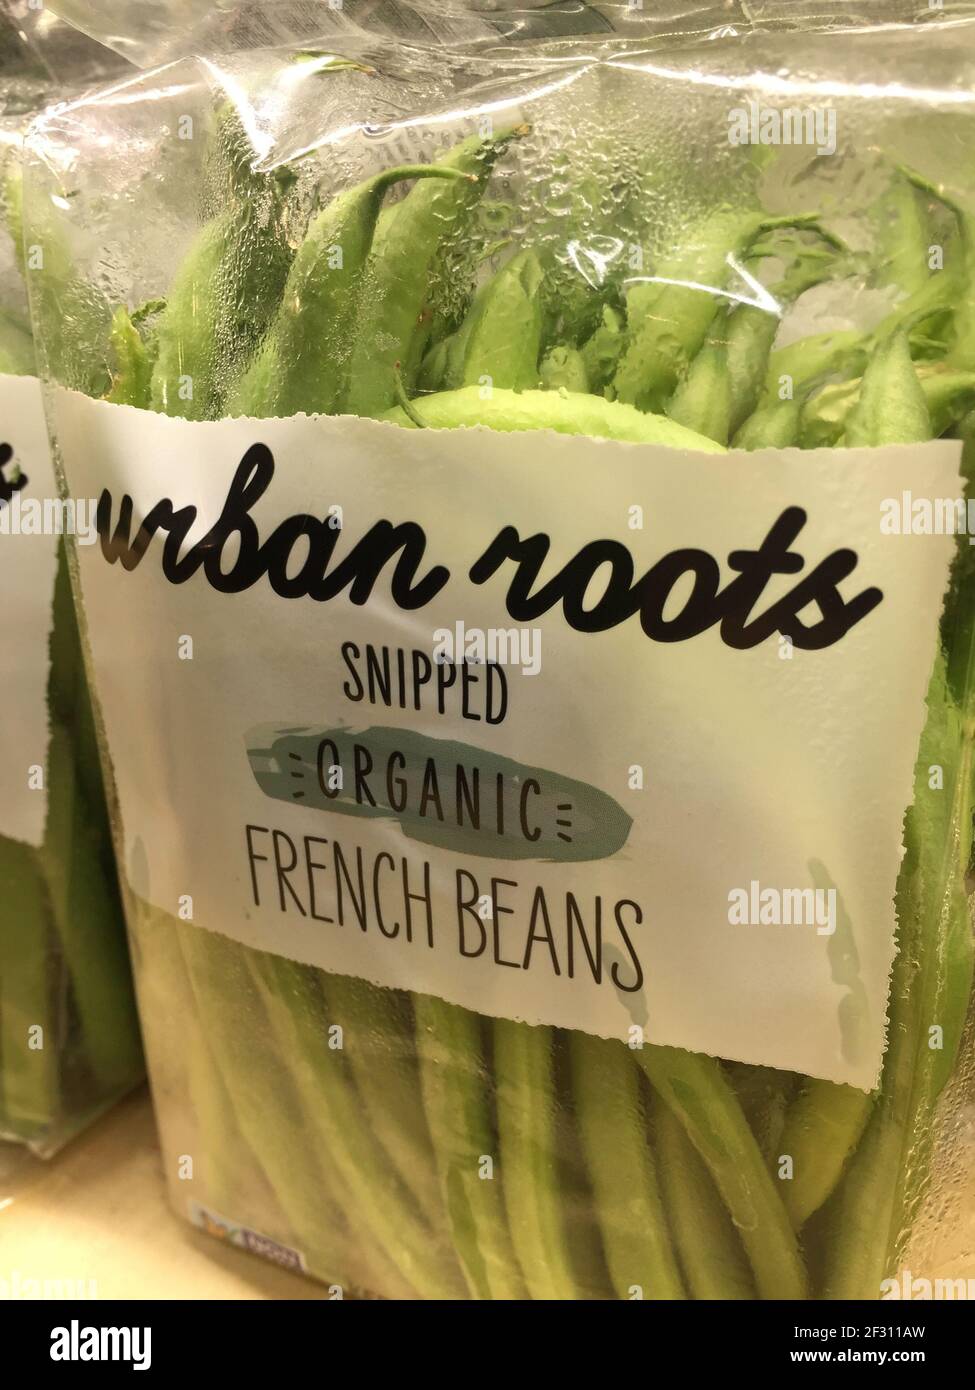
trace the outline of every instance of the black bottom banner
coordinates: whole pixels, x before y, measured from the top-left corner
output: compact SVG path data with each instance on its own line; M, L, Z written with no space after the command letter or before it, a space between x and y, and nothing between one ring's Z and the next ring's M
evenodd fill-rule
M343 1375L355 1374L355 1357L372 1380L388 1358L391 1373L402 1376L405 1358L416 1355L418 1334L429 1345L416 1319L425 1316L421 1305L331 1299L322 1291L329 1311L315 1314L310 1302L193 1302L161 1301L21 1302L8 1299L0 1308L6 1363L17 1367L20 1379L48 1367L67 1376L80 1369L144 1373L234 1376L288 1375L290 1366L304 1378L317 1358L323 1376L336 1369L336 1357L349 1355ZM952 1367L963 1360L970 1337L971 1319L955 1300L918 1300L871 1303L691 1303L577 1306L564 1338L557 1332L558 1305L515 1304L469 1307L476 1319L476 1378L483 1383L497 1357L498 1375L510 1378L514 1349L531 1341L535 1316L547 1327L544 1341L547 1377L558 1364L560 1344L576 1358L583 1329L588 1340L597 1329L619 1347L623 1331L654 1340L640 1344L657 1365L669 1353L686 1371L715 1367L746 1372L753 1367L781 1371L796 1366ZM455 1339L467 1335L456 1320L462 1309L454 1305L447 1331L439 1313L434 1342L453 1361L458 1348Z

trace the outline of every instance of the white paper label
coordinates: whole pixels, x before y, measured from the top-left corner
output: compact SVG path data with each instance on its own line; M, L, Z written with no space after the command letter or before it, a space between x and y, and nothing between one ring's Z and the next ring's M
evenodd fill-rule
M955 443L867 450L708 455L544 433L422 432L347 417L187 424L61 393L56 420L70 488L100 500L103 543L80 551L82 589L123 820L127 871L135 891L165 910L228 936L323 968L446 998L484 1013L678 1046L871 1087L881 1065L900 844L954 538L884 534L885 499L960 496Z
M0 375L0 597L3 713L0 719L0 834L38 846L43 840L46 812L45 774L49 734L47 692L58 534L44 524L44 502L49 502L48 517L58 494L50 455L40 385L36 378Z

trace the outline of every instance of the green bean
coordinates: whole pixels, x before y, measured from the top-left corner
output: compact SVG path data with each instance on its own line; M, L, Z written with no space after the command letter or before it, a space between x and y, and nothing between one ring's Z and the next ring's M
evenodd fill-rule
M425 353L416 380L416 389L423 392L460 388L464 383L464 369L468 340L481 315L481 305L492 283L489 279L476 292L459 322L450 324L442 323L449 330L437 338ZM479 257L480 262L487 261L507 247L508 243L507 239L490 245ZM410 380L408 367L404 371L405 379Z
M362 1225L371 1232L382 1251L424 1298L451 1299L463 1297L463 1286L449 1252L434 1245L430 1228L421 1220L395 1174L390 1172L362 1122L360 1104L341 1052L330 1050L325 1039L326 1017L315 971L281 956L252 952L248 958L252 976L284 1055L290 1059L290 1073L308 1116L314 1115L321 1125L325 1148L342 1181L354 1197Z
M73 601L66 546L62 543L59 547L53 599L53 617L50 642L50 664L47 697L51 721L60 723L71 731L75 772L86 803L84 814L92 836L100 845L99 860L105 880L114 895L117 878L91 697L86 679L78 623ZM120 918L120 903L115 910Z
M617 1298L629 1298L634 1285L641 1290L641 1297L664 1300L682 1299L685 1295L668 1230L653 1153L647 1143L646 1124L637 1069L623 1044L574 1031L570 1036L574 1100L581 1140L593 1187L607 1261Z
M12 314L0 309L0 374L17 375L34 375L36 371L35 352L29 325Z
M728 442L733 400L728 348L729 318L723 308L718 314L707 339L694 358L686 374L678 385L667 406L667 414L674 421L723 445Z
M570 256L560 255L549 268L552 307L551 326L556 339L574 347L578 346L596 331L608 297L619 290L608 278L613 266L600 259L599 252L606 239L601 230L608 224L602 207L606 193L605 178L591 167L580 171L575 157L566 170L574 182L570 189L572 239ZM612 210L613 230L628 216L625 203L615 202Z
M861 372L868 356L881 359L874 367L875 376L891 369L886 359L894 349L902 375L905 368L903 345L896 336L901 333L913 344L913 327L945 302L947 278L940 281L930 280L887 316L872 333L850 341L845 334L823 336L794 344L788 364L808 386L812 374L822 379L839 369L852 373L849 380L828 382L808 398L803 408L800 434L803 448L838 446L861 391ZM929 426L932 434L941 434L965 407L969 374L951 370L940 364L916 369L929 411ZM916 391L908 384L908 396L917 405ZM849 340L850 353L844 366L842 353ZM900 427L896 416L889 421L892 429ZM924 428L923 415L918 416L920 428ZM781 357L776 367L787 365Z
M731 389L731 408L728 435L734 434L743 422L756 408L762 396L773 344L781 323L782 313L806 292L836 274L844 263L834 252L811 247L801 247L794 253L792 261L782 279L772 287L771 294L779 307L777 312L766 306L743 302L729 316L727 340L728 371ZM810 372L808 360L804 372Z
M796 1088L795 1084L797 1077L779 1073L779 1077L784 1077L773 1090L769 1100L769 1106L762 1129L763 1151L770 1161L774 1161L781 1152L781 1139L787 1117L788 1108Z
M463 386L468 341L479 316L480 292L458 329L444 341L443 373L440 390L455 390Z
M931 277L928 260L931 237L927 208L915 183L900 169L893 171L891 183L878 208L874 258L879 270L881 283L894 284L908 294L923 290Z
M411 338L405 361L401 364L403 375L421 391L444 389L448 348L455 355L461 328L467 323L468 330L476 319L476 313L471 313L473 306L469 303L465 312L459 316L454 305L449 311L438 303L432 283L427 301L421 310L417 326ZM437 265L441 252L453 249L449 241L438 249L431 272L431 280L451 280L464 272L451 264ZM478 250L475 263L480 264L491 260L510 244L510 238L501 238ZM378 224L385 237L384 224L398 210L394 207L386 209ZM455 365L458 375L454 385L462 385L463 351ZM426 379L421 379L426 366Z
M890 1079L898 1073L901 1040L893 1038L893 1017L886 1070L876 1118L869 1126L857 1158L849 1160L870 1120L871 1098L861 1092L822 1081L811 1081L794 1105L787 1120L781 1148L793 1157L794 1177L784 1187L784 1201L797 1228L825 1203L845 1172L838 1201L844 1209L851 1193L862 1201L865 1172L890 1182L874 1198L875 1217L858 1214L854 1222L847 1210L843 1218L864 1239L870 1222L876 1219L885 1231L892 1217L895 1141L891 1137L896 1125L886 1124ZM931 427L927 405L911 358L907 329L901 324L883 339L870 359L853 406L848 411L843 441L851 446L929 439ZM876 1294L887 1253L887 1239L873 1233L851 1260L843 1250L847 1237L838 1237L829 1243L827 1284L833 1289L852 1289L873 1264ZM900 966L895 966L894 980L903 966L904 942L900 942Z
M966 297L963 240L957 227L943 248L942 269L932 268L929 260L935 234L927 205L933 198L955 212L957 223L962 211L941 196L936 188L909 169L898 166L881 209L880 230L875 259L877 263L876 280L880 285L895 286L905 294L871 333L871 342L884 340L900 326L908 326L912 355L942 354L948 347L955 304ZM944 333L944 342L931 342L931 333Z
M867 1131L828 1210L829 1239L824 1285L825 1298L876 1298L922 1187L934 1108L952 1069L966 1015L972 980L972 940L963 877L971 831L972 736L969 727L963 733L945 687L944 663L939 659L928 695L929 716L918 753L914 803L905 820L905 854L897 889L898 947L891 979L887 1050L880 1094ZM935 762L947 764L944 790L930 790L927 768ZM930 1029L942 1030L934 1047ZM955 763L951 758L960 741L962 750Z
M500 1166L491 1104L492 1084L486 1061L479 1017L433 996L414 995L416 1035L423 1099L430 1131L437 1136L436 1153L444 1202L452 1232L453 1244L474 1298L521 1300L527 1296L508 1227L504 1196L505 1173Z
M381 990L363 980L335 974L329 976L327 986L331 1021L344 1029L343 1048L365 1109L370 1130L389 1158L405 1188L410 1192L419 1211L435 1226L441 1219L434 1153L423 1110L408 1000L395 991Z
M152 409L193 421L220 418L243 370L267 332L277 310L294 256L285 233L284 216L289 175L251 172L247 140L242 131L229 159L228 191L224 207L200 230L171 284L157 327L158 351L152 375ZM233 143L233 120L218 127L218 140Z
M155 1095L186 1096L193 1114L177 1103L159 1108L158 1117L165 1170L173 1189L185 1184L174 1176L179 1155L190 1154L205 1194L203 1203L236 1224L251 1224L263 1234L300 1248L311 1274L331 1283L371 1290L389 1278L391 1296L414 1298L415 1292L381 1256L369 1260L359 1246L354 1270L347 1265L351 1236L347 1220L355 1206L311 1145L294 1143L293 1135L305 1130L305 1120L282 1058L281 1066L267 1052L268 1021L248 978L242 952L224 938L178 921L128 891L125 897ZM239 1038L237 1005L244 1008L251 1027ZM233 1007L227 1008L222 989L232 990Z
M708 1170L678 1120L660 1097L655 1095L652 1110L654 1144L659 1163L661 1187L677 1253L691 1297L698 1300L752 1300L755 1296L755 1288L745 1251L726 1208Z
M333 1283L350 1283L346 1262L350 1246L344 1230L343 1211L353 1223L358 1212L333 1164L328 1163L329 1142L305 1142L310 1130L321 1140L322 1111L308 1106L300 1086L300 1054L279 1053L280 1069L275 1064L275 1022L266 1010L267 994L253 978L255 953L202 927L184 926L167 917L154 929L176 931L201 1022L234 1104L237 1121L260 1162L283 1213L305 1249L312 1270ZM369 1261L377 1265L381 1279L389 1279L390 1297L415 1297L415 1287L380 1250L369 1250ZM248 1027L241 1028L241 1018L248 1019Z
M336 411L348 388L350 346L360 308L366 263L371 249L383 198L390 188L406 179L471 180L459 170L433 165L412 165L389 169L336 196L312 223L290 269L281 302L261 349L231 397L230 408L234 413L262 417Z
M818 1296L826 1300L877 1300L890 1262L889 1244L898 1166L906 1157L904 1138L907 1124L906 1097L897 1097L901 1104L893 1104L891 1096L881 1094L875 1111L838 1187L824 1210L825 1233L823 1282ZM891 1035L885 1056L885 1072L899 1064L900 1043Z
M759 1065L729 1063L724 1066L750 1126L767 1161L772 1165L780 1152L780 1141L788 1106L794 1095L798 1079L795 1074Z
M861 375L866 363L869 335L853 330L843 330L804 337L784 347L775 349L770 355L763 394L760 406L783 399L782 392L786 388L792 397L796 395L796 386L813 381L826 380L834 373L853 376Z
M80 1020L87 1062L100 1083L100 1093L113 1096L138 1079L140 1066L139 1028L132 996L125 940L119 926L119 906L100 859L102 840L76 779L72 737L60 723L52 724L48 760L48 807L44 843L37 854L56 928L60 953L67 969L73 1000Z
M961 370L975 371L975 213L969 205L948 195L943 185L930 182L911 170L905 169L904 174L919 189L938 199L954 214L958 230L958 245L945 270L932 277L929 286L919 292L927 296L925 302L931 304L932 312L946 300L951 310L951 338L948 355L951 365ZM911 306L911 312L917 313L917 304Z
M604 309L612 306L607 302L619 295L619 285L607 281L594 285L579 274L574 274L568 281L564 275L555 281L549 271L549 300L550 311L546 316L546 347L555 342L561 342L578 349L599 330Z
M960 747L941 854L936 857L929 839L918 832L917 869L901 897L900 912L915 917L918 945L913 949L917 964L910 987L917 1010L918 1033L910 1098L911 1131L915 1146L898 1167L890 1235L892 1247L904 1236L923 1190L927 1153L933 1141L932 1123L936 1104L951 1076L965 1024L973 979L973 944L965 878L971 841L973 778L972 649L962 654L968 661L967 699L956 726L942 732L950 747ZM931 882L945 885L940 897L931 901ZM926 764L922 771L923 786L929 791ZM909 843L906 859L913 858Z
M715 1059L671 1047L645 1046L633 1053L656 1091L670 1109L707 1166L739 1232L751 1263L760 1297L772 1299L802 1298L806 1296L806 1274L789 1218L739 1104Z
M110 386L108 367L111 315L100 292L76 273L72 251L53 216L52 205L45 201L32 210L31 245L25 248L22 236L15 236L19 263L29 287L35 342L49 372L60 383L95 397L102 397ZM22 176L19 168L11 170L7 183L7 197L14 225L22 229Z
M843 440L846 447L877 446L892 443L921 442L931 438L931 425L926 401L911 358L907 330L899 328L877 346L866 368L857 400L847 419Z
M493 1026L495 1082L502 1179L511 1237L532 1300L574 1300L576 1293L558 1175L554 1096L554 1043L552 1029L543 1025L535 1027L505 1019L496 1019Z
M233 1212L234 1220L241 1221L244 1214L240 1211L242 1178L249 1160L256 1163L245 1137L238 1125L233 1098L217 1066L202 1028L197 1027L186 1050L187 1072L187 1098L194 1117L198 1147L193 1180L200 1180L206 1196L205 1205L223 1216Z
M114 403L146 409L150 408L153 365L141 335L124 307L119 307L113 316L110 338L115 358L112 385L106 399Z
M589 338L585 340L580 349L590 391L597 392L608 388L615 374L621 354L625 345L625 319L612 305L605 305L602 310L601 321Z
M75 611L73 606L66 545L59 542L53 600L53 618L50 645L51 664L48 676L47 695L51 718L69 728L76 719L87 695L80 636ZM92 786L101 788L100 768ZM95 752L96 768L98 764L97 748ZM81 750L75 748L76 759Z
M842 439L848 418L859 396L861 381L859 376L847 381L829 383L806 399L802 408L800 428L800 441L803 448L834 447Z
M152 970L152 987L161 991L166 1009L179 1011L181 1028L187 1035L184 1057L186 1067L185 1088L195 1127L195 1142L191 1148L180 1142L179 1150L194 1154L193 1182L201 1181L207 1207L238 1222L248 1219L241 1205L251 1189L252 1173L259 1172L264 1183L268 1181L239 1123L234 1098L224 1078L200 1016L192 1005L192 986L179 948L177 931L156 932L151 946L147 948L145 933L139 935L139 948L152 953L152 961L143 958L143 968Z
M0 1101L0 1134L7 1138L29 1139L42 1137L57 1121L61 1108L60 1071L62 1038L60 1034L61 1003L54 990L50 966L56 955L56 941L49 921L43 884L34 847L0 835L0 892L6 907L0 939Z
M418 384L420 372L428 352L441 344L449 335L449 330L439 331L442 326L442 321L429 304L425 304L418 317L416 328L409 341L406 361L401 365L409 380Z
M856 332L834 332L801 339L771 354L763 392L758 407L743 423L734 438L734 447L749 449L798 446L811 447L839 442L860 389L845 382L831 382L833 375L861 372L872 344L872 336ZM896 334L903 324L898 315L889 334Z
M544 272L537 255L530 249L517 254L499 270L478 300L477 311L466 340L461 384L520 391L536 387L539 379L539 357L542 336L543 314L540 292Z
M724 444L756 409L762 395L771 349L781 321L782 309L837 268L835 255L810 248L801 248L783 279L769 293L778 307L744 302L735 307L720 308L703 344L678 385L666 411L672 418Z
M641 412L629 406L580 393L539 391L510 392L495 388L486 400L476 386L438 393L416 402L422 419L429 428L453 428L482 425L501 431L549 429L561 433L659 444L714 453L724 451L720 446L666 418ZM413 426L400 405L381 417L397 424Z
M568 1244L577 1300L609 1301L616 1298L608 1266L600 1222L600 1210L597 1205L580 1134L580 1116L573 1095L571 1041L574 1034L569 1030L556 1029L554 1038L556 1091L555 1101L556 1147L558 1161L558 1180L562 1198Z
M447 337L439 341L429 348L422 360L417 376L416 384L418 392L422 393L438 391L444 387L451 339Z
M940 364L936 367L921 366L916 369L929 414L931 436L939 437L958 421L975 400L975 373L956 371ZM835 446L842 437L847 419L859 396L861 379L855 378L850 381L828 385L806 402L802 416L801 441L804 448Z
M953 642L952 685L940 653L927 695L928 713L917 756L914 800L905 820L905 852L896 893L898 936L888 1010L888 1045L879 1097L863 1138L827 1210L829 1241L825 1274L826 1297L876 1297L922 1186L933 1110L953 1065L972 985L972 944L964 882L971 837L972 789L972 739L970 713L975 660L972 643ZM908 441L930 436L930 417L911 359L903 326L883 344L866 369L860 400L870 397L860 419L863 443L898 442L890 416ZM934 763L945 768L945 787L932 792L927 772ZM963 571L960 581L970 599L971 573ZM940 1029L939 1046L932 1049L929 1028ZM906 378L914 390L903 390Z
M780 1153L792 1159L792 1177L781 1180L783 1201L797 1231L819 1209L837 1186L846 1163L859 1142L870 1118L875 1096L852 1087L809 1078L789 1110L779 1143Z
M729 387L729 403L726 442L754 410L760 398L770 352L781 321L780 316L766 308L748 304L739 305L729 316L725 349Z
M687 366L702 345L725 294L732 257L744 257L760 233L780 227L818 226L812 217L769 217L762 213L720 209L686 232L681 248L659 262L656 275L632 284L627 297L627 344L614 377L617 399L648 411L659 411L665 406Z
M732 444L735 449L756 450L770 448L779 449L798 446L800 439L800 428L803 406L802 399L787 398L760 407L744 421L734 437Z
M902 934L892 983L890 1037L882 1089L872 1121L870 1096L821 1081L810 1082L790 1114L782 1142L783 1151L793 1155L795 1177L784 1188L784 1199L797 1228L824 1203L840 1181L839 1192L829 1209L831 1238L827 1250L826 1287L828 1297L877 1297L892 1243L903 1220L901 1214L910 1129L908 1093L914 1092L917 1113L915 1066L916 1043L911 1040L919 1027L912 987L905 982L909 944ZM851 389L832 388L834 415L846 416L845 442L850 445L922 440L931 437L931 419L924 389L911 360L907 328L902 320L878 345L850 408ZM950 951L918 943L922 979L953 982L959 999L967 998L969 972L939 964ZM930 397L937 415L949 412L954 394L962 395L968 383L956 380ZM965 1004L956 1002L948 1014L963 1015ZM850 1156L867 1127L866 1136L851 1161ZM930 758L921 756L918 764L926 766ZM908 817L908 834L912 824L913 810ZM909 873L909 855L902 876Z
M936 369L918 368L918 376L928 409L932 436L939 437L947 432L975 403L975 372L958 371L940 366Z
M589 382L583 355L580 350L566 345L556 345L547 352L539 365L538 373L539 383L543 389L552 390L563 389L569 391L585 393L589 391Z
M472 180L433 181L414 188L377 232L366 274L349 373L349 385L342 407L348 413L374 417L391 407L395 401L394 364L414 362L411 346L428 289L429 273L439 247L447 234L460 234L483 193L492 166L510 140L525 131L519 126L487 141L471 136L433 166L475 176ZM415 384L407 378L408 389Z

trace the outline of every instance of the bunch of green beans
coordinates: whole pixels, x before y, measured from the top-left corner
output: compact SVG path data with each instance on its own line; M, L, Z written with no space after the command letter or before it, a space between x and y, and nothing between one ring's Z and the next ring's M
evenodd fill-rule
M47 810L43 841L37 846L0 834L0 1138L28 1143L38 1154L50 1154L143 1077L143 1059L92 712L64 548L61 544L53 593L46 600L53 605L46 703L49 729L48 757L44 770ZM23 377L36 375L35 348L29 322L15 303L0 306L0 374ZM42 295L76 320L64 330L71 342L82 304L91 305L97 297L70 274L66 248L53 240L47 244L47 274ZM22 274L27 275L21 232L21 169L12 157L4 171L1 205L7 244ZM83 379L89 390L103 390L108 375L103 369ZM7 694L4 717L15 722L25 714ZM18 662L15 641L7 642L4 661ZM15 420L4 424L17 439ZM84 336L86 354L96 339Z
M887 1057L877 1093L682 1051L483 1017L435 997L379 988L240 945L132 902L135 935L157 990L164 976L198 1014L206 1045L194 1050L191 1095L214 1201L234 1206L234 1163L254 1164L276 1196L279 1231L303 1247L313 1273L393 1296L488 1299L877 1297L917 1206L937 1101L951 1072L970 995L972 955L964 877L971 837L972 643L957 636L973 607L975 576L959 570L931 688L897 897L898 935ZM775 348L780 317L810 287L851 270L844 247L805 208L788 217L722 207L688 228L650 277L599 295L592 312L562 316L546 293L551 267L542 251L523 245L484 280L461 318L427 314L430 271L444 238L467 236L497 159L516 154L521 128L490 139L470 139L429 167L392 169L338 195L317 214L287 261L257 256L247 265L247 293L260 305L259 330L245 354L216 351L224 288L239 263L238 226L226 209L200 233L165 308L133 325L118 315L111 399L199 419L199 411L267 416L305 411L372 416L410 428L534 429L703 450L875 445L926 440L957 428L975 403L968 304L956 287L975 283L970 231L960 213L954 264L941 282L926 268L927 225L938 194L892 170L898 200L911 193L918 245L886 245L873 272L879 285L904 275L906 296L873 331L813 336ZM766 298L750 300L731 291L733 260L756 266L772 257L781 268ZM168 361L194 362L192 407L167 386ZM928 763L944 765L949 792L930 795ZM928 1027L943 1028L943 1050L927 1050ZM326 1030L340 1023L345 1046L331 1050ZM780 1179L780 1155L791 1155L793 1176ZM406 196L385 204L391 189L410 181ZM274 210L276 192L249 188ZM262 235L278 246L273 214Z
M142 1052L94 728L63 546L55 586L48 697L50 736L46 774L48 801L44 838L38 847L0 835L0 893L4 905L0 934L0 1138L28 1143L40 1155L49 1155L143 1077Z

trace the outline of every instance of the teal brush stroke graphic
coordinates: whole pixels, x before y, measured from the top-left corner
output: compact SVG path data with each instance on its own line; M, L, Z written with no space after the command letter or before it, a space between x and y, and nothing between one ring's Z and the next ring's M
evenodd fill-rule
M633 821L610 795L586 783L549 770L533 767L464 743L381 725L355 732L344 728L322 729L261 727L246 734L248 757L258 786L270 797L296 805L351 816L397 820L406 838L468 855L559 862L587 861L612 856L625 844ZM356 747L362 769L372 764L363 781L377 804L370 804L355 777ZM341 789L330 787L328 778L337 753L342 773ZM471 813L476 769L479 792L479 828ZM459 785L458 767L465 776ZM503 807L499 825L498 803Z

